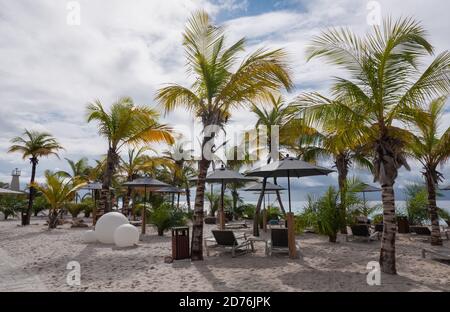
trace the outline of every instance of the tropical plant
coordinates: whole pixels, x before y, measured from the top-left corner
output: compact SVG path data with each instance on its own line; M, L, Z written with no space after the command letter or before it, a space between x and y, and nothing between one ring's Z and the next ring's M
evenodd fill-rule
M208 192L207 194L206 192L206 197L210 203L209 211L209 215L213 217L219 209L221 206L221 194L218 192L214 192L212 193ZM232 212L232 199L229 195L225 194L224 195L224 211Z
M141 143L148 143L163 142L172 143L173 139L170 133L172 131L165 125L158 123L159 114L154 110L148 107L135 105L130 97L124 97L112 104L110 111L106 111L99 99L87 105L88 116L87 118L88 122L95 121L98 123L99 134L107 139L108 143L108 149L106 159L106 167L103 175L102 188L98 205L99 214L110 211L112 206L109 200L110 189L113 176L119 163L119 153L123 146Z
M411 133L403 127L399 127L398 123L407 122L413 119L417 109L432 99L450 93L450 81L449 77L450 53L446 51L437 56L425 70L421 71L420 61L423 56L433 54L434 49L427 39L425 31L419 23L410 18L404 18L394 22L391 18L384 19L383 26L375 26L372 32L363 37L358 36L348 29L331 29L316 37L308 49L308 58L324 58L331 63L344 68L348 74L348 78L337 78L332 89L333 101L317 93L306 94L302 99L303 105L316 106L311 116L316 120L333 120L347 125L347 142L354 142L355 138L373 154L374 179L381 184L384 215L384 225L379 262L383 272L396 275L395 246L395 204L394 185L399 169L403 166L409 169L405 155L405 147L411 140ZM336 127L341 130L346 127Z
M42 195L42 194L37 193L39 194L36 194L33 204L33 208L32 210L35 217L37 217L40 212L46 210L50 208L50 207L46 199Z
M77 218L80 213L82 212L84 207L81 205L77 203L71 202L64 204L64 207L71 215L73 219Z
M224 126L230 117L231 110L265 95L283 86L290 90L292 83L286 61L286 53L282 50L267 51L261 48L246 58L242 63L238 64L238 54L244 50L245 39L241 39L228 47L225 42L224 27L212 25L209 15L204 11L197 11L189 20L183 36L183 42L187 59L187 67L195 82L188 88L174 84L163 88L157 91L156 99L164 106L166 112L171 111L178 107L184 107L200 119L204 128L203 137L201 144L202 151L196 190L191 255L192 260L203 260L203 209L205 189L205 178L212 158L204 152L214 138L216 132Z
M49 171L46 171L45 174L46 183L41 185L41 184L34 183L33 187L40 192L50 205L48 225L49 229L53 229L56 228L59 219L63 212L64 206L69 202L73 200L77 190L84 186L85 184L63 177L59 174L53 173Z
M57 172L57 173L62 175L67 178L73 179L77 179L80 182L88 182L90 174L91 174L92 168L93 167L89 166L88 159L85 157L83 157L76 161L68 158L64 158L67 162L69 165L71 172L66 171L62 170ZM78 199L80 199L80 195L79 197L78 194L75 197L75 202L78 202Z
M408 220L409 224L414 225L421 225L427 220L429 220L429 215L427 211L428 205L428 198L427 189L423 185L417 184L407 185L405 190L406 200L405 210Z
M437 169L438 165L443 165L450 157L450 127L448 127L440 137L439 132L439 123L444 111L447 96L443 96L430 102L428 108L423 110L423 114L416 114L415 118L413 122L418 133L414 137L411 143L408 147L413 157L421 163L423 169L422 173L426 181L428 197L428 211L432 226L431 245L442 245L442 241L441 237L438 212L436 204L436 185L443 180L443 175Z
M339 214L339 192L333 187L329 187L324 196L319 199L317 203L316 209L317 227L319 233L325 235L329 236L329 241L335 243L337 238L337 234L339 230L341 220Z
M30 180L29 195L28 208L21 211L22 225L29 225L30 223L31 214L35 192L35 188L33 187L35 180L36 172L36 168L41 157L47 157L51 155L55 155L59 158L57 151L62 149L62 146L48 133L29 130L25 130L22 137L16 137L11 140L12 146L8 149L8 153L17 152L21 153L23 159L29 158L32 165L31 177Z
M164 231L172 227L181 226L186 224L185 214L179 209L175 209L171 207L171 204L167 202L163 202L161 205L151 208L149 215L149 219L150 223L156 226L159 237L164 235Z
M4 220L7 220L9 216L10 217L16 217L19 212L25 209L27 205L25 200L16 196L6 195L8 196L1 196L0 199L0 211L3 215Z

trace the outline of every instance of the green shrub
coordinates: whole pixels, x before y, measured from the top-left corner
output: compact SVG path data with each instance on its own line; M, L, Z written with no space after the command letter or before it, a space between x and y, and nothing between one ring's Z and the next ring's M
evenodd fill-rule
M267 221L274 220L279 220L282 216L283 215L281 211L278 207L273 206L269 206L265 209L267 209Z
M71 214L72 218L77 218L79 214L83 211L83 206L80 204L74 203L70 202L72 203L67 203L64 205L66 210Z
M16 217L22 210L26 209L27 205L27 200L22 198L18 198L17 196L1 196L0 199L0 211L3 215L4 220L8 220L8 217Z
M423 186L419 184L414 184L406 187L406 215L408 219L409 224L416 225L420 225L429 220L428 209L428 196L427 189Z
M252 204L245 204L243 205L242 205L238 208L242 211L242 215L241 216L246 219L253 219L256 210L256 206Z
M150 223L157 227L158 235L163 237L164 231L172 227L186 225L185 214L181 210L172 208L170 203L165 202L158 206L154 207L150 210L149 219Z
M50 209L50 206L44 196L36 196L33 202L33 206L32 210L35 217L38 216L39 212Z

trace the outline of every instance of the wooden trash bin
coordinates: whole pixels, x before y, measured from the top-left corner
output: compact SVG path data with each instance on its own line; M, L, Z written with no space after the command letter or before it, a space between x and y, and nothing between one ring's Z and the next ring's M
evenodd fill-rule
M172 257L174 260L178 260L185 259L190 257L189 238L189 227L175 227L173 228L172 229Z

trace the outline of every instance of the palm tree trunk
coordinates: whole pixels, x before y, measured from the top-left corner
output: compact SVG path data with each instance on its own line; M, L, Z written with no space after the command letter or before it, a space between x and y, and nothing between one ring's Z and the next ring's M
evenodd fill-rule
M186 187L185 191L187 204L188 209L188 213L192 212L191 211L190 195L190 191L189 187Z
M191 253L191 260L194 261L203 260L203 247L202 243L203 239L203 232L204 210L205 181L208 169L210 165L210 161L202 157L199 163L199 172L196 191L194 211L193 224L192 234ZM202 148L206 144L207 140L205 137L203 140Z
M435 185L432 172L426 170L426 177L428 193L428 208L432 227L431 240L431 245L436 246L442 246L443 244L440 231L439 222L439 218L437 213L436 200L436 194Z
M341 234L347 234L346 214L345 191L347 179L348 171L348 162L345 155L340 155L336 157L335 163L338 173L338 182L340 198L339 212L340 226L340 230Z
M114 149L109 147L106 163L106 167L103 178L102 188L100 191L100 197L98 205L97 214L96 219L105 213L109 212L111 211L110 194L110 188L112 181L112 177L114 173L116 161L118 157Z
M129 217L130 213L129 212L129 203L131 195L131 189L132 188L128 187L124 197L123 196L123 201L122 212L125 216Z
M396 233L395 212L395 196L394 192L393 185L387 185L385 183L382 187L383 218L383 232L381 244L380 260L379 261L382 272L390 274L396 274L395 242Z
M38 161L38 159L34 157L33 156L30 160L32 164L32 169L30 181L29 196L28 206L25 214L22 210L22 212L21 217L22 215L21 221L21 225L25 226L30 224L31 213L33 205L33 202L35 194L35 189L33 185L35 181L36 169Z

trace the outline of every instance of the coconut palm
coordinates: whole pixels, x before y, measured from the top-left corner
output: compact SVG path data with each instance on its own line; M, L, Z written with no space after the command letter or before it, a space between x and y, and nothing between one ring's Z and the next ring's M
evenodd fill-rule
M185 190L186 201L189 213L191 211L190 194L191 180L197 176L197 171L193 166L194 162L190 156L189 152L191 152L190 150L186 150L185 145L182 141L181 143L174 144L171 148L163 153L163 157L173 162L174 166L166 168L169 170L172 179L171 183Z
M103 175L102 188L99 201L98 214L100 215L111 210L111 204L109 198L110 188L115 171L119 162L119 155L120 151L124 146L142 143L150 143L161 142L172 143L173 139L171 135L171 131L166 125L158 123L159 114L154 110L148 107L135 105L130 97L124 97L112 104L110 111L106 111L101 102L97 100L87 105L88 116L87 118L88 122L95 121L98 123L99 134L107 139L108 143L108 148L105 171Z
M409 146L412 156L421 163L423 169L422 173L426 181L428 194L428 210L432 226L431 245L442 245L442 241L440 232L438 210L436 206L436 185L443 180L443 176L437 169L438 166L443 164L450 158L450 127L446 129L440 137L439 132L439 122L443 114L447 97L443 96L430 102L429 107L423 111L423 115L417 113L414 123L417 133Z
M57 173L52 173L46 170L45 175L46 182L42 185L35 183L34 182L33 187L38 190L47 201L50 207L48 225L49 229L53 229L56 228L59 219L63 211L63 205L73 199L77 191L87 183L83 182L80 182L75 179L66 178Z
M25 130L22 137L16 137L11 140L12 146L8 149L8 153L17 152L21 153L23 159L29 158L32 165L32 168L30 181L28 206L26 210L21 212L21 220L22 225L29 225L35 192L35 188L33 186L35 180L36 170L39 160L39 158L54 155L59 158L57 151L63 149L61 145L57 141L57 140L48 133L29 130Z
M330 119L323 118L319 120L310 119L309 109L312 109L314 114L315 106L300 106L302 119L306 127L307 131L291 132L295 135L290 135L286 140L288 146L292 146L294 150L302 150L301 156L306 161L315 161L321 158L331 158L338 173L338 183L340 198L340 217L341 233L346 234L346 221L347 207L344 196L347 185L347 178L350 170L354 164L359 167L366 168L372 171L373 167L369 158L364 154L364 150L359 144L357 140L350 141L348 138L356 138L351 136L352 128L344 124L340 124L339 120L333 120L334 116L326 116ZM301 104L303 99L301 95L296 101Z
M432 55L434 50L432 46L427 40L425 31L419 23L410 18L405 18L394 22L390 19L384 20L383 25L374 27L373 31L362 37L353 33L348 29L331 29L316 37L308 49L308 58L323 58L347 71L349 78L336 78L332 88L333 101L324 100L324 96L314 93L306 97L308 105L315 106L314 119L327 120L333 115L335 120L339 120L355 131L348 131L348 143L357 140L369 147L373 155L374 179L379 182L382 188L382 197L384 213L384 227L380 255L380 265L384 273L396 274L395 251L395 204L394 185L399 169L403 166L409 168L405 158L404 149L411 136L407 130L396 125L402 122L411 120L419 107L433 98L446 94L450 91L449 67L450 63L450 54L446 51L438 55L427 68L421 70L420 61L424 55Z
M138 148L134 147L128 149L127 156L126 158L120 157L119 170L124 176L126 181L131 181L137 177L142 168L144 161L144 156L145 151L149 149L145 147ZM122 213L128 217L129 211L129 203L131 196L132 190L129 186L124 195L123 202Z
M64 177L75 179L79 181L80 182L84 182L89 181L89 175L92 168L88 165L88 160L85 156L77 161L72 160L68 158L65 158L65 159L69 165L71 172L63 171L59 171L55 173L65 176ZM78 202L79 197L78 193L75 197L75 201Z
M281 85L289 89L292 85L286 61L286 53L281 49L271 51L259 49L238 64L238 54L244 50L245 39L241 39L227 47L223 27L213 25L207 13L203 11L197 11L189 20L183 36L183 44L186 52L188 72L194 77L194 83L188 88L174 84L163 88L157 91L156 99L164 106L166 112L171 111L178 107L184 107L200 119L205 130L201 144L202 152L199 169L195 201L192 247L192 260L203 260L202 242L203 232L203 211L206 174L211 162L210 150L206 151L209 147L217 131L225 125L230 117L231 110L264 96L269 92L277 90ZM217 128L213 131L208 131L211 125Z

